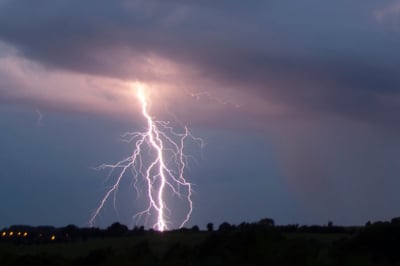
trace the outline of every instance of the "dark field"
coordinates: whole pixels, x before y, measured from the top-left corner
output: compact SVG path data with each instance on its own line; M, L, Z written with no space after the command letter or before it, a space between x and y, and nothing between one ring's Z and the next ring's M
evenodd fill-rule
M15 231L10 237L11 230L25 229L22 227L6 228L2 231L0 246L0 265L112 265L297 265L400 265L400 226L395 219L390 222L380 222L360 227L341 227L330 224L326 226L277 226L262 222L235 226L224 223L215 231L210 224L207 231L201 231L196 228L164 232L147 231L140 227L130 231L124 226L117 223L105 230L74 227L70 226L62 228L24 228L30 231L24 238L23 233Z

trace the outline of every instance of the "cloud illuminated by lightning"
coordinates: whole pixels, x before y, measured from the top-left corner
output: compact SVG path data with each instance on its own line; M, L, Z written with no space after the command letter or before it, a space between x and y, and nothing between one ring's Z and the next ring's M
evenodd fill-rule
M134 215L134 219L140 219L145 215L154 217L155 222L153 226L156 230L163 231L169 229L172 223L170 215L174 213L168 206L165 195L167 193L171 193L186 201L187 206L187 210L182 221L179 223L179 227L183 227L189 220L193 210L192 194L193 192L192 184L184 176L185 169L189 157L184 154L184 145L186 140L190 139L203 147L203 140L194 137L185 125L183 133L179 133L175 132L168 122L156 120L150 113L150 104L149 95L145 93L145 85L137 82L132 85L135 90L137 98L141 106L141 113L147 124L145 132L128 132L123 135L125 141L134 144L134 150L130 156L114 164L104 164L99 167L101 169L110 169L110 176L117 170L118 174L113 185L107 192L94 212L89 222L92 226L108 200L113 196L114 204L114 208L116 208L116 196L122 179L128 175L133 174L136 191L139 195L141 189L145 190L148 203L144 210ZM138 186L139 182L145 184L142 188ZM144 154L145 150L148 154Z

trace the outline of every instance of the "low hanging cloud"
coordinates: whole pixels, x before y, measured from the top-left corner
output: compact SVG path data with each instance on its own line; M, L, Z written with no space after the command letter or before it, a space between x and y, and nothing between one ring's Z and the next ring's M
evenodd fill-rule
M160 87L173 87L198 91L206 90L221 98L226 96L242 106L242 110L266 116L315 116L336 115L364 121L398 127L392 123L399 108L400 69L396 63L400 59L392 37L368 27L371 23L369 14L378 8L385 7L384 2L378 4L373 1L356 1L349 4L344 0L327 5L311 0L288 4L281 1L255 1L250 4L245 4L239 1L222 1L217 4L206 1L199 3L192 1L52 1L29 2L16 0L2 2L0 12L0 38L18 51L18 56L43 65L48 69L56 69L73 73L104 77L126 81L135 80L156 84Z
M123 110L114 107L122 104L129 106L126 99L129 94L126 90L126 84L118 80L110 78L97 76L93 76L82 73L73 73L66 71L54 70L50 70L43 66L32 61L19 56L15 51L6 45L0 43L0 47L10 51L5 55L0 57L0 103L25 103L38 108L42 107L46 107L65 111L96 112L120 114ZM113 88L112 92L108 88Z

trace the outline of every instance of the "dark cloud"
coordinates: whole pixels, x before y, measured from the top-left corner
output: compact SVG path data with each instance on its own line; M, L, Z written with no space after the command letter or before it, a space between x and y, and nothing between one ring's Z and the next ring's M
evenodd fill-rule
M229 87L247 91L257 97L274 100L289 106L298 113L332 113L359 119L393 122L390 118L400 108L396 102L382 101L381 96L399 97L400 83L400 67L397 63L400 59L395 47L399 40L383 33L374 27L373 10L381 7L372 1L348 4L345 0L326 5L312 0L293 3L278 1L253 1L250 5L239 1L200 2L192 1L53 1L46 0L31 2L18 0L4 2L0 10L0 38L16 46L22 54L44 64L79 72L117 77L127 79L147 79L149 74L129 65L133 60L139 65L148 55L153 54L193 67L199 71L201 77Z

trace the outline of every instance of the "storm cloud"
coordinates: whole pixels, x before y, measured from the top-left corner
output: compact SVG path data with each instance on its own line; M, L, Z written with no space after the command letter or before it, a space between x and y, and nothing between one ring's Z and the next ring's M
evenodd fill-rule
M398 32L390 30L376 19L376 14L393 14L387 10L392 1L375 1L322 3L318 1L301 1L296 3L283 1L252 1L251 5L236 1L221 1L216 4L206 0L199 3L192 1L50 1L30 2L18 0L2 2L0 12L0 39L16 47L22 56L45 65L76 72L132 80L157 80L161 76L151 71L147 57L156 56L180 65L182 69L189 68L194 70L191 79L211 80L216 86L211 91L223 87L287 106L293 113L322 114L330 113L390 125L396 118L394 114L399 111L400 55L396 52L399 44Z

